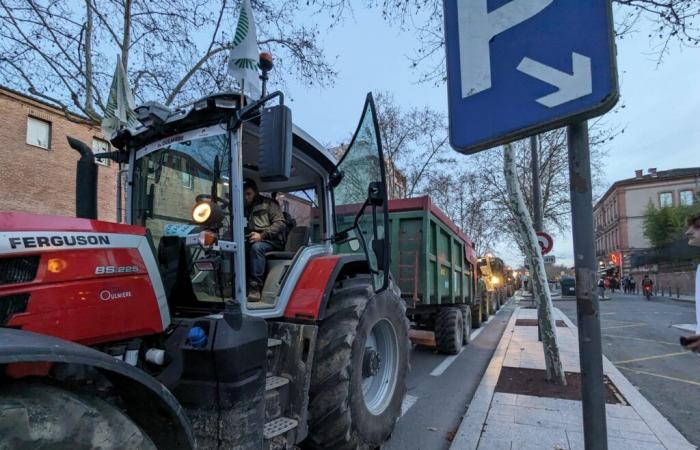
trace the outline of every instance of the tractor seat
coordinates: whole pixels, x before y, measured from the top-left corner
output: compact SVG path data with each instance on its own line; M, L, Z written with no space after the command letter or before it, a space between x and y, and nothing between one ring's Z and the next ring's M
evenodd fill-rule
M309 237L309 227L303 226L295 226L290 232L287 238L284 251L273 251L265 253L268 260L275 260L292 259L299 249L308 243Z

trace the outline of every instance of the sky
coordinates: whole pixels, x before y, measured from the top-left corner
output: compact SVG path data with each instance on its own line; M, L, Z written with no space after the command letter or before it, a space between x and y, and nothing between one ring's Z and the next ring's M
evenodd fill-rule
M636 169L655 167L660 170L682 167L700 166L700 55L700 49L681 48L673 45L661 64L657 64L657 54L647 36L651 27L647 21L637 25L637 32L617 42L621 99L614 113L607 114L605 120L612 127L624 128L624 132L609 144L604 170L605 189L616 180L632 177ZM325 88L310 88L290 82L287 87L295 122L324 144L335 144L347 140L357 125L366 92L391 91L397 103L406 108L428 105L440 111L447 111L447 87L428 84L417 84L419 73L409 67L408 55L413 55L418 43L413 32L400 30L387 24L377 11L356 9L353 16L340 25L322 33L326 55L336 61L336 69L339 75L333 86ZM555 235L554 254L558 263L573 265L573 245L570 234ZM512 266L522 265L522 256L504 241L494 248ZM454 157L470 158L455 152Z

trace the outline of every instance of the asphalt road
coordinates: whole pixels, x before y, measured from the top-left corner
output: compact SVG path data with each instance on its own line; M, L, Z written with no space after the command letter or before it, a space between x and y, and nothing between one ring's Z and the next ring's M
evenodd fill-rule
M434 349L415 345L411 352L411 371L408 378L408 391L403 406L403 413L390 440L382 446L382 450L437 450L449 448L451 436L456 431L498 343L513 310L512 301L507 304L481 328L472 332L473 340L459 355L449 356L438 354Z
M603 353L676 428L694 445L700 446L700 356L683 350L679 344L679 336L689 333L672 325L695 323L695 308L693 303L654 298L649 301L638 295L615 294L611 301L600 302L602 343ZM555 301L555 306L561 310L576 324L576 305L574 300Z

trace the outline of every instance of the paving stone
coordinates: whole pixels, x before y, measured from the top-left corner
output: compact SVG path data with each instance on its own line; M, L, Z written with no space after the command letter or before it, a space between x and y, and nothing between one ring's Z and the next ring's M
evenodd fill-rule
M608 435L608 450L676 450L674 449L669 449L658 443L646 442L615 437ZM583 431L566 431L566 433L571 450L585 450Z
M517 400L518 394L506 393L496 392L493 397L492 404L500 404L517 405Z

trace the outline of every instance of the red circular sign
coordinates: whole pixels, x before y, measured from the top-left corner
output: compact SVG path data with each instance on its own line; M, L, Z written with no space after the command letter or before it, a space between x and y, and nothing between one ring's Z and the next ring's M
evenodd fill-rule
M540 246L542 256L550 253L553 247L553 240L551 236L544 232L537 232L538 242Z

